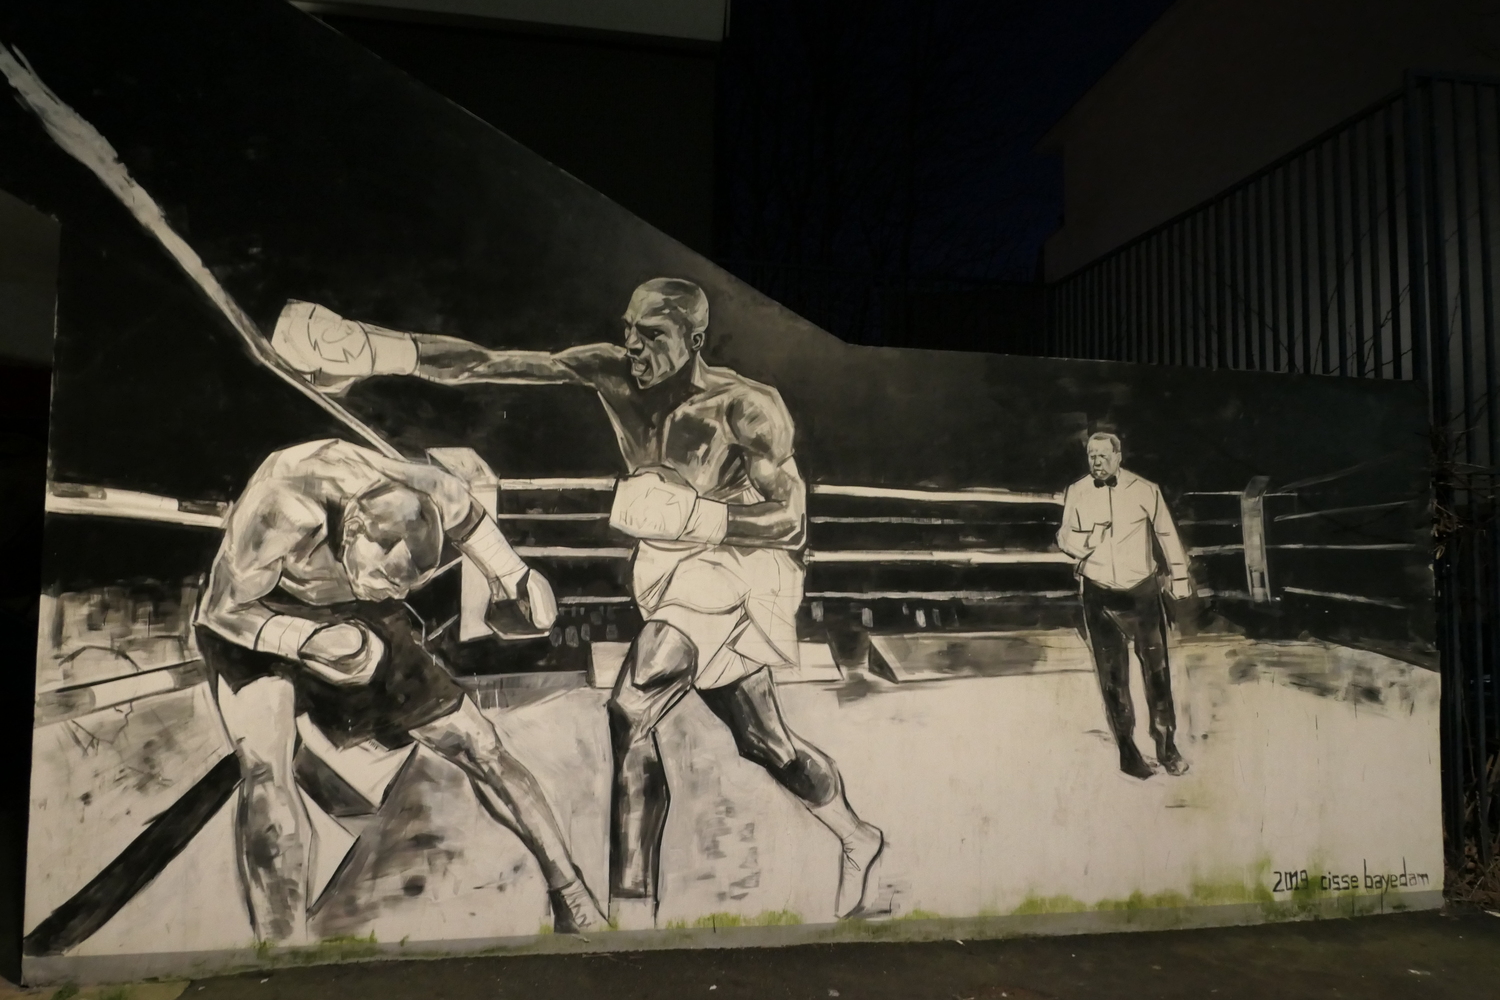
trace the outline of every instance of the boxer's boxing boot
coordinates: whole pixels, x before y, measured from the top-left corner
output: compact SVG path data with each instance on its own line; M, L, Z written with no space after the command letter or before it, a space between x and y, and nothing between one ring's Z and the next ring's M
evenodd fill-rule
M597 902L581 876L575 870L576 877L563 885L547 892L552 912L554 932L561 934L578 934L605 930L606 920Z

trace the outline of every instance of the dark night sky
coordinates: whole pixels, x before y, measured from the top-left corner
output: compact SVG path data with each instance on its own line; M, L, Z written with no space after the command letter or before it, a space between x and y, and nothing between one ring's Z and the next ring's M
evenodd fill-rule
M1062 208L1061 163L1033 151L1038 139L1170 5L1167 0L735 0L729 37L716 52L629 38L614 41L347 16L326 18L335 28L821 326L852 342L1023 352L1041 311L1023 294L963 301L951 291L1034 280L1042 243L1058 224ZM918 305L918 329L889 300L891 286L935 293L941 302Z
M1033 152L1037 141L1171 4L1166 0L888 0L739 0L722 57L719 127L722 131L720 257L934 278L1030 280L1036 271L1037 255L1061 214L1061 168L1056 159Z

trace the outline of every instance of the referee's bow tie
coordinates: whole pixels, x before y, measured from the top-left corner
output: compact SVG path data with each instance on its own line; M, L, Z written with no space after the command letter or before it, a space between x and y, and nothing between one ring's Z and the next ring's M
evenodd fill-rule
M1106 479L1101 480L1096 478L1092 481L1095 488L1112 487L1117 486L1117 475L1112 475Z

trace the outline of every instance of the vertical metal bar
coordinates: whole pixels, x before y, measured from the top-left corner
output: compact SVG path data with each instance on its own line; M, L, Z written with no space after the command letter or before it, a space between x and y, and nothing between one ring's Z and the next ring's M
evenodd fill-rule
M1169 232L1169 250L1170 262L1168 267L1170 308L1172 317L1168 353L1169 363L1176 365L1184 365L1183 332L1185 328L1184 312L1185 308L1184 283L1182 273L1186 256L1185 251L1185 226L1178 222Z
M1427 358L1435 431L1445 443L1445 451L1451 451L1449 391L1451 386L1446 318L1447 284L1442 189L1438 164L1435 80L1428 79L1418 92L1420 96L1420 165L1422 183L1418 195L1424 200L1423 217L1426 231L1424 271L1428 311L1425 317ZM1449 545L1439 563L1439 615L1444 642L1441 650L1446 707L1446 741L1448 753L1448 795L1445 803L1450 819L1448 834L1451 848L1461 849L1465 828L1465 793L1461 775L1465 762L1462 736L1464 655L1460 617L1461 600L1455 568L1461 536L1450 535ZM1440 471L1434 492L1441 509L1453 510L1453 493L1445 472Z
M1213 367L1215 362L1215 350L1220 332L1215 322L1214 311L1215 276L1214 272L1215 236L1214 219L1211 210L1200 214L1198 257L1199 265L1198 287L1199 291L1201 332L1198 338L1201 367Z
M1496 396L1496 333L1493 288L1493 263L1489 250L1489 216L1496 202L1485 197L1486 187L1480 190L1480 219L1481 257L1485 340L1486 390L1489 403L1489 488L1488 526L1490 565L1487 577L1489 588L1485 617L1492 643L1484 660L1491 697L1482 699L1482 711L1491 711L1500 728L1500 670L1495 653L1496 622L1500 620L1500 526L1497 522L1496 481L1495 467L1500 458L1500 400ZM1488 189L1500 197L1500 176L1500 87L1486 85L1495 113L1484 117L1494 125L1492 152L1487 158L1480 143L1478 171L1481 178L1489 176L1493 182ZM1487 796L1491 790L1487 756L1486 769L1482 778ZM1476 125L1481 117L1476 104ZM1492 839L1490 849L1493 857L1494 847Z
M1411 269L1419 258L1411 237L1413 178L1408 168L1414 156L1408 136L1403 136L1404 161L1398 161L1396 153L1398 120L1393 107L1387 109L1385 117L1385 153L1389 287L1388 295L1391 309L1392 362L1393 378L1402 378L1404 368L1420 379L1421 375L1416 362L1418 327L1414 321L1409 332L1411 359L1402 364L1407 352L1403 346L1403 298L1411 309L1416 292ZM1403 295L1401 279L1401 240L1400 225L1403 214L1407 216L1408 236L1406 255L1409 285ZM1409 84L1403 102L1401 121L1409 127L1411 114L1412 93ZM1402 170L1400 190L1406 202L1406 213L1401 212L1401 202L1398 196L1398 170Z
M1239 311L1241 330L1241 352L1238 363L1245 369L1256 367L1256 284L1256 180L1242 187L1239 195Z
M1269 248L1271 267L1269 283L1271 296L1270 310L1272 362L1271 371L1283 371L1283 342L1286 335L1287 325L1283 323L1281 303L1281 279L1285 268L1277 266L1280 256L1289 257L1284 246L1285 237L1288 227L1283 224L1287 183L1288 172L1284 168L1276 171L1268 194L1269 236Z
M1220 282L1224 298L1222 313L1225 317L1225 332L1228 342L1228 367L1241 368L1241 329L1239 305L1240 290L1239 283L1239 272L1241 261L1239 249L1240 222L1238 209L1241 193L1237 191L1223 198L1224 244L1223 262L1225 268Z
M1464 146L1462 141L1463 93L1471 88L1456 82L1450 84L1451 146L1456 234L1459 308L1463 405L1462 437L1464 458L1472 469L1480 456L1477 441L1477 402L1473 393L1475 353L1470 272L1468 196ZM1483 682L1485 671L1483 617L1480 613L1482 581L1476 536L1465 547L1465 573L1471 588L1465 606L1470 624L1470 655L1464 658L1466 666L1472 666L1475 695L1473 701L1475 724L1471 748L1478 809L1476 815L1476 835L1484 863L1489 861L1490 842L1488 816L1487 760L1488 755ZM1481 503L1472 489L1465 491L1464 503L1476 523L1479 519Z
M1447 317L1448 293L1445 204L1439 158L1439 128L1437 118L1436 89L1438 84L1434 79L1424 90L1426 153L1424 167L1428 237L1427 248L1430 283L1428 287L1429 324L1428 333L1432 383L1442 389L1433 396L1441 402L1438 427L1445 435L1450 433L1453 414L1450 345Z
M1083 349L1078 356L1085 359L1094 357L1097 340L1101 305L1099 265L1092 265L1086 273L1087 321L1085 331Z
M1186 221L1187 231L1186 235L1188 272L1185 279L1188 323L1185 329L1184 347L1186 351L1189 366L1198 366L1200 339L1198 335L1200 287L1198 249L1199 241L1198 232L1201 227L1202 217L1201 213L1189 217Z
M1312 151L1314 169L1315 235L1317 259L1317 299L1320 361L1322 374L1331 374L1331 333L1329 329L1328 270L1326 231L1326 217L1323 152L1325 144L1319 144Z
M1114 358L1113 348L1118 336L1118 286L1117 273L1119 265L1119 255L1113 255L1105 260L1102 271L1103 283L1102 303L1103 309L1103 320L1099 350L1096 356L1102 360L1110 360Z
M1380 281L1381 217L1378 206L1378 159L1376 137L1377 123L1386 120L1379 116L1373 116L1367 123L1365 154L1367 175L1366 184L1367 205L1366 210L1369 223L1369 264L1371 356L1371 366L1374 377L1385 378L1382 346L1384 337L1381 306L1382 300ZM1388 105L1384 113L1388 115Z
M1430 277L1426 252L1426 180L1424 162L1426 155L1421 112L1426 90L1414 74L1408 77L1405 95L1405 131L1406 159L1404 168L1408 230L1408 296L1411 321L1412 367L1414 378L1429 380L1429 398L1435 427L1443 425L1445 411L1438 406L1443 396L1437 380L1430 377L1432 334L1428 327L1427 285Z
M1220 252L1220 230L1217 210L1220 205L1212 205L1204 213L1204 241L1202 246L1204 275L1203 291L1204 295L1205 367L1219 368L1224 352L1224 331L1219 312Z
M1332 288L1327 292L1336 298L1335 312L1337 331L1335 342L1337 357L1336 370L1339 375L1348 375L1348 338L1346 306L1344 215L1347 174L1343 168L1347 160L1346 151L1347 131L1334 136L1330 142L1329 190L1333 211L1332 253L1335 270Z
M1312 157L1309 153L1299 157L1299 180L1298 189L1299 229L1298 253L1301 279L1300 296L1302 354L1302 372L1313 373L1311 291L1312 262L1308 247L1310 237L1309 224L1309 196L1308 169Z
M1159 365L1163 363L1161 348L1162 344L1164 294L1165 277L1163 267L1163 234L1159 232L1151 240L1151 276L1153 291L1153 313L1150 336L1151 343L1150 362Z
M1465 461L1472 467L1475 457L1473 364L1474 354L1468 244L1467 182L1464 170L1460 123L1462 117L1460 84L1452 83L1449 87L1452 131L1450 143L1457 256L1455 260L1458 280L1458 315L1460 326L1460 366L1462 398L1460 431ZM1466 497L1466 503L1473 497Z
M1215 338L1214 368L1225 368L1230 363L1228 351L1230 335L1227 302L1227 267L1226 263L1228 238L1227 207L1222 199L1213 205L1213 278L1211 286L1214 294Z
M1116 255L1116 262L1113 270L1114 334L1113 348L1110 354L1111 360L1128 360L1128 344L1130 335L1129 320L1130 299L1129 254L1128 250Z
M1353 314L1354 374L1363 377L1367 374L1366 332L1364 321L1364 277L1362 245L1369 228L1363 224L1359 186L1360 178L1357 138L1361 131L1357 126L1349 133L1346 159L1349 196L1351 247L1351 269L1352 287L1350 296Z
M1258 369L1265 371L1275 370L1269 361L1268 343L1267 284L1274 282L1274 273L1271 256L1274 248L1271 224L1271 196L1272 178L1268 175L1257 187L1256 211L1257 215L1257 277L1256 281L1257 297L1257 353Z
M1149 238L1138 241L1133 249L1137 274L1134 311L1132 322L1132 335L1135 339L1135 361L1139 362L1144 360L1141 341L1145 334L1146 326L1144 320L1145 302L1140 289L1140 283L1144 278L1145 272L1142 261L1142 256L1149 242Z

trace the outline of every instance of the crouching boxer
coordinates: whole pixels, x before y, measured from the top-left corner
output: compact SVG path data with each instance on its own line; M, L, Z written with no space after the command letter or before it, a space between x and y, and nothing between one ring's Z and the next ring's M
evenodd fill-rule
M443 384L570 384L592 388L604 406L630 474L618 484L610 523L638 540L632 570L632 594L645 621L622 666L608 709L614 756L611 891L622 926L655 921L660 848L670 797L655 731L666 714L692 689L729 728L742 755L762 767L841 840L836 916L849 917L865 911L871 866L883 850L883 835L850 808L838 768L830 757L791 730L782 715L770 667L797 664L795 617L802 598L803 568L797 556L806 538L806 488L793 456L793 422L776 390L702 360L710 305L700 286L682 279L656 278L635 288L622 319L622 344L587 344L556 352L490 349L453 337L404 333L344 319L322 307L297 301L286 305L271 342L286 364L326 391L337 392L370 375L413 375Z
M337 746L372 739L392 749L418 742L464 770L484 809L518 836L535 857L546 880L556 931L573 933L602 925L602 914L574 865L556 819L531 773L506 750L493 726L429 650L404 598L436 573L445 541L450 541L486 575L495 601L511 601L540 630L550 627L557 610L549 584L519 559L459 478L431 465L392 459L342 440L320 440L275 452L262 463L231 510L196 618L198 643L242 770L236 823L240 873L252 925L259 940L292 945L306 940L310 822L293 775L297 715L304 712Z

